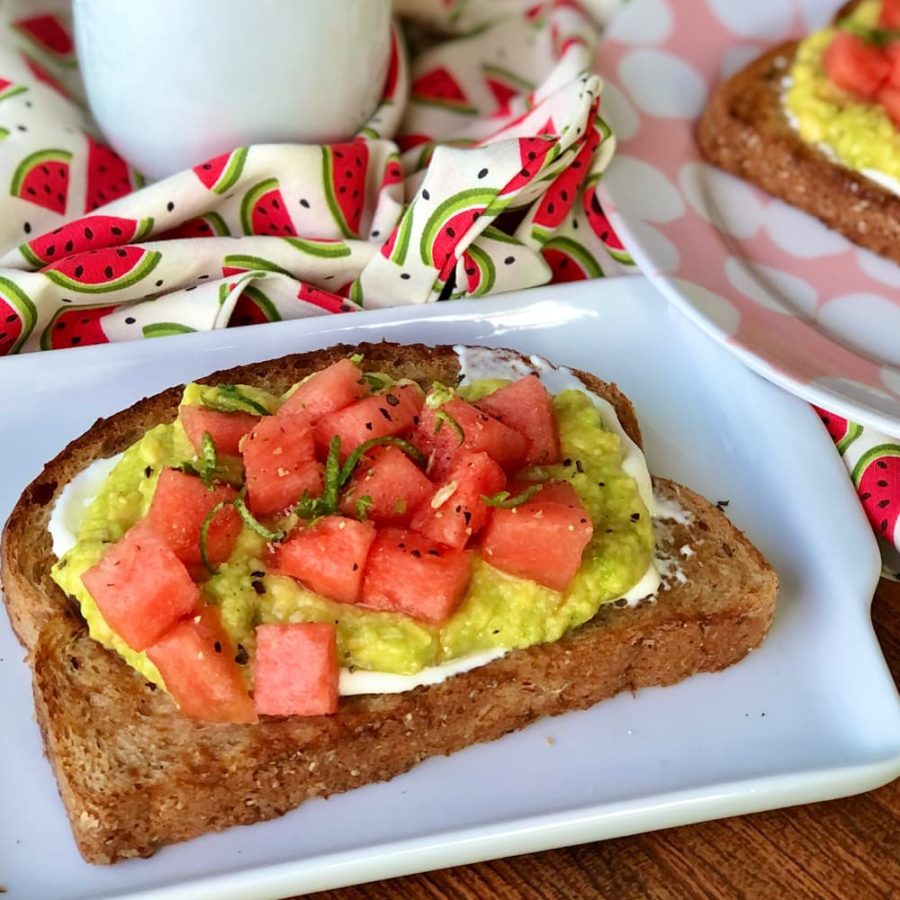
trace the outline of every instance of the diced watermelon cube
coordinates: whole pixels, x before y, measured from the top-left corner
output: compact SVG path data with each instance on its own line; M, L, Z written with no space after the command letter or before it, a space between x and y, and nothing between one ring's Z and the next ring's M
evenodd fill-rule
M370 390L368 383L363 377L362 370L349 359L345 358L314 374L300 384L282 406L278 413L288 413L303 412L312 426L326 415L344 408L369 394Z
M872 99L887 80L891 70L891 64L884 52L875 45L867 43L857 35L839 30L825 53L824 62L828 77L835 86L867 99Z
M262 418L244 442L243 455L249 506L254 515L265 516L281 512L301 499L305 491L312 497L321 494L323 487L323 467L316 461L312 431L304 415L294 413Z
M885 53L891 65L891 70L885 87L892 86L900 89L900 39L892 42L885 47Z
M494 495L506 486L506 476L499 466L486 452L472 453L466 451L457 455L447 479L437 487L431 500L421 506L411 522L411 528L437 542L458 549L465 547L470 537L478 533L487 521L489 509L481 497Z
M528 447L524 462L525 466L554 464L560 461L560 446L557 426L549 393L537 375L530 375L500 389L478 401L477 406L501 422L522 434L526 439Z
M133 650L141 651L155 642L180 619L194 611L199 603L199 592L185 567L166 542L142 521L130 529L120 541L109 548L97 564L83 574L82 581L108 624Z
M218 608L206 605L194 616L177 623L147 650L147 655L160 672L168 690L184 715L208 722L254 724L257 720L254 704L247 691L236 659L235 648L223 627Z
M256 708L259 714L277 716L312 716L333 714L337 711L339 676L335 626L330 623L263 624L256 628L256 657L254 667L254 692Z
M900 0L882 0L882 4L878 22L880 28L890 30L900 29Z
M523 435L462 399L455 398L440 407L437 411L425 406L422 410L417 427L412 435L412 442L429 460L428 475L435 481L444 480L452 467L454 458L459 451L486 452L508 473L515 472L523 465L528 449L527 443ZM462 441L455 426L438 413L449 416L463 431Z
M374 447L361 461L349 486L342 496L341 508L346 516L356 516L358 500L365 497L370 499L366 514L371 521L378 525L407 525L413 514L432 493L433 485L419 467L398 446Z
M370 552L364 578L360 605L374 609L401 612L423 621L437 624L443 621L454 612L464 595L471 575L471 551L450 549L440 546L423 536L404 529L385 528L379 531Z
M877 98L884 108L898 129L900 129L900 86L895 86L892 84L882 88L878 93ZM896 68L900 71L900 64Z
M506 573L531 580L557 591L563 591L568 587L581 564L582 555L593 534L593 526L588 514L573 488L567 483L549 484L528 502L512 509L493 509L481 539L482 554L488 563Z
M393 387L383 393L367 397L343 409L323 417L315 427L315 441L320 453L325 454L334 435L341 437L341 458L346 458L357 446L374 437L402 435L413 427L423 403L423 393L416 384L401 384Z
M193 447L198 453L202 453L202 438L204 433L208 433L214 444L218 454L237 456L240 452L240 441L254 428L260 417L240 412L229 413L210 410L200 406L182 406L179 414L182 425Z
M298 579L314 592L342 603L355 603L358 599L366 560L375 535L375 525L340 516L326 516L309 525L301 524L275 550L273 565L276 571Z
M220 502L233 500L238 493L227 485L217 485L208 490L199 477L166 467L160 474L147 517L147 525L165 541L182 562L188 565L201 564L200 533L204 521L211 510ZM227 560L242 529L240 517L232 505L219 509L208 527L206 544L208 560L213 565Z

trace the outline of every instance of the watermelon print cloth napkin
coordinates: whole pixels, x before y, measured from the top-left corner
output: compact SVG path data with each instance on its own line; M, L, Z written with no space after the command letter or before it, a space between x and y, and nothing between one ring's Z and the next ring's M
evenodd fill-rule
M634 264L608 224L593 190L615 148L600 109L601 80L592 72L598 30L618 0L398 0L392 57L381 103L355 139L331 146L259 145L238 148L152 185L107 147L88 113L72 41L70 0L8 0L0 5L0 355L146 338L268 321L491 294L545 284L635 272ZM820 413L846 460L874 529L885 542L900 550L900 444L824 412Z

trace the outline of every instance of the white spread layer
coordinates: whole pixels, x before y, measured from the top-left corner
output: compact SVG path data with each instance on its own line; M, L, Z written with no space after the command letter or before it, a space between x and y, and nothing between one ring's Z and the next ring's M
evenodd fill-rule
M685 514L679 506L662 501L654 495L651 479L642 450L625 434L612 404L595 394L568 368L554 366L539 356L532 356L527 363L494 350L456 346L455 350L459 358L464 382L489 378L518 378L533 373L538 375L550 393L557 394L568 389L576 389L588 394L597 407L604 427L619 436L624 451L622 469L635 479L641 497L653 517L682 520ZM52 508L48 525L54 553L59 559L74 546L87 509L123 454L97 460L83 470L66 485ZM504 655L508 651L499 648L452 660L441 665L428 667L413 675L341 669L339 691L341 695L402 692L423 685L437 684L452 676L483 665ZM652 562L640 580L620 598L630 606L658 592L661 580L658 560Z

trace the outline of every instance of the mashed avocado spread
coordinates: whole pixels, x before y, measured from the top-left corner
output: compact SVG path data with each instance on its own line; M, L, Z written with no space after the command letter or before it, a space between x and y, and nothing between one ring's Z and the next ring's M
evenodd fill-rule
M824 64L825 53L837 32L836 28L830 27L811 34L799 44L789 75L789 84L784 97L785 108L792 116L801 139L818 146L825 145L847 166L856 170L874 170L900 181L900 132L881 105L864 101L834 86L827 76ZM876 28L881 0L864 0L842 21L869 28Z
M538 478L570 480L593 520L594 533L572 584L564 594L502 573L477 556L469 589L457 611L441 627L428 625L400 613L376 611L330 601L305 589L295 579L265 572L266 541L245 526L229 560L200 587L205 600L219 606L224 625L245 658L252 660L257 624L331 620L336 624L339 659L343 667L411 675L425 667L490 648L515 649L558 639L567 630L592 618L601 604L622 595L642 578L655 556L650 517L634 481L622 468L623 449L618 436L604 429L600 416L588 394L568 389L553 399L564 462L531 470ZM93 638L122 655L128 663L153 682L164 686L160 675L144 653L134 652L109 628L81 580L82 574L98 562L111 542L116 542L148 511L161 469L196 460L196 455L178 420L154 427L126 451L87 510L74 547L53 567L52 577L63 590L78 601ZM459 390L461 396L475 401L508 381L476 382ZM283 399L243 385L239 390L273 412ZM214 396L217 388L187 385L182 404L194 404Z

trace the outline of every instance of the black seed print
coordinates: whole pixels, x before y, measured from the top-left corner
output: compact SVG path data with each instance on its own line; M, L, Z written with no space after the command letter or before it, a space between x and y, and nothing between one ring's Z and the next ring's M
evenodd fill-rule
M483 168L478 172L477 177L478 179L482 179L488 175L489 171L487 168Z
M405 280L409 280L411 277L409 273L401 273L401 279Z
M510 265L514 263L515 261L515 257L511 256L507 257L506 257L504 261L506 265Z
M129 316L125 318L124 322L127 324L132 325L130 324L135 324L136 320L134 317Z
M173 202L169 201L166 208L170 212L174 211L175 206Z
M423 199L425 200L429 200L430 198L430 194L427 189L423 189L422 194Z
M111 279L114 273L112 266L106 266L104 270L104 275L105 273L106 278Z
M32 229L30 224L29 222L25 222L23 226L23 229L26 234L30 233Z

